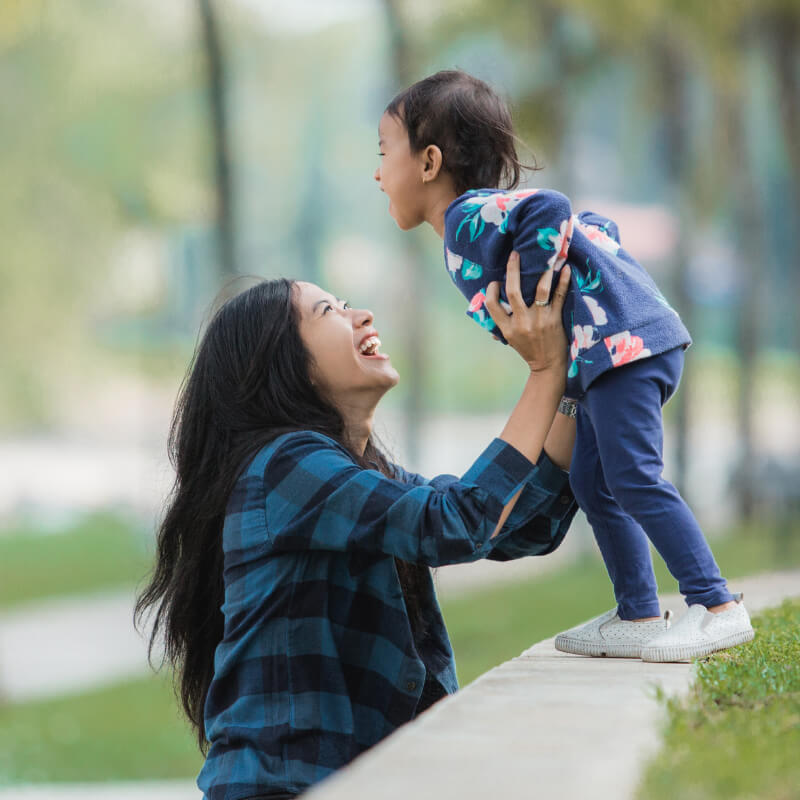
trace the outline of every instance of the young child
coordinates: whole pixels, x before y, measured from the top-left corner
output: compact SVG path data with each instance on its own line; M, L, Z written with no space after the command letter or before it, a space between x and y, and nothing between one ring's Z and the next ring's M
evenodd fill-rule
M381 163L374 177L390 200L389 211L403 231L427 221L443 239L448 275L469 302L467 315L500 340L503 334L486 308L487 286L495 280L504 286L505 266L512 249L519 252L522 294L527 304L533 302L536 284L543 271L557 272L569 262L572 282L562 315L570 346L566 396L559 410L578 417L570 480L572 488L590 523L614 587L617 607L588 623L558 635L558 650L593 656L639 657L651 661L683 660L752 640L753 630L741 597L730 594L697 521L677 491L663 476L663 433L661 409L677 387L683 367L683 351L692 342L687 330L645 270L622 247L615 222L591 211L575 214L567 197L549 189L517 189L522 166L517 157L511 119L506 105L487 84L461 71L442 71L415 84L391 100L378 126ZM648 538L666 562L690 608L671 628L668 611L661 619Z

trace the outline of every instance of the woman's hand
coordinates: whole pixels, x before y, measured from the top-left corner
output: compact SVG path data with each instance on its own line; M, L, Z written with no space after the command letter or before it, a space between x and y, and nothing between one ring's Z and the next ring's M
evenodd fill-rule
M518 252L513 251L508 259L506 277L506 293L512 311L509 315L500 304L498 282L491 282L487 288L485 306L505 338L526 362L533 373L548 370L566 371L567 339L563 327L561 314L569 285L570 269L566 264L562 269L552 302L548 302L553 278L553 271L549 270L542 275L537 285L535 301L530 307L526 306L520 289L520 261Z

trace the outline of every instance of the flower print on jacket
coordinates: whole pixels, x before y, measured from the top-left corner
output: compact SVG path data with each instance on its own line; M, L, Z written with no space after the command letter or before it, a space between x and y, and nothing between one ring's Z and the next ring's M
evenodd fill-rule
M588 308L593 318L595 325L601 326L608 323L607 313L594 298L587 296L582 299L583 301Z
M481 265L466 259L446 248L446 258L447 266L452 278L455 279L455 275L460 272L461 276L464 280L472 280L479 279L483 274L483 269Z
M486 290L482 289L474 295L469 305L468 310L471 314L472 313L476 312L484 306L485 300L485 291Z
M604 228L578 221L578 224L580 229L589 240L600 249L613 255L617 254L621 246L617 241L610 236Z
M469 241L473 242L481 235L487 223L497 226L499 233L506 233L508 216L512 209L522 200L535 194L538 190L532 189L505 193L475 194L462 204L462 210L465 215L456 232L456 241L465 225L469 226Z
M473 319L486 330L491 331L495 329L496 325L494 321L484 308L482 308L470 314Z
M583 360L580 355L581 352L587 350L600 341L595 338L595 328L591 325L583 325L585 326L573 325L573 340L570 347L570 357L571 361L568 373L568 377L573 377L578 374L579 368L579 363Z
M575 218L572 216L562 222L558 231L553 228L543 228L537 230L537 243L543 250L553 250L554 254L547 262L548 268L558 272L566 261L571 242Z
M461 269L463 261L463 257L446 248L446 261L448 269L451 273L456 273Z
M605 338L604 341L610 355L613 366L618 367L636 360L646 358L651 355L651 351L645 347L642 338L631 334L629 330Z

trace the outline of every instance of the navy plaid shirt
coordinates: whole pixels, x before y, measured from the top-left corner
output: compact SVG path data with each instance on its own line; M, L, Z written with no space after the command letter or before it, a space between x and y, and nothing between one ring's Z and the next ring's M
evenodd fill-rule
M536 466L511 446L496 438L461 479L445 475L429 480L395 467L396 480L358 466L343 446L317 432L286 433L262 449L239 478L229 501L224 527L225 631L215 655L215 672L205 707L206 734L211 746L197 783L210 800L238 800L270 789L299 792L332 773L414 716L426 678L436 680L447 694L457 690L454 657L431 582L428 575L424 642L414 639L395 565L395 557L432 567L489 557L500 560L550 552L560 543L576 510L566 475L543 455ZM521 486L523 492L502 531L490 541L503 507Z

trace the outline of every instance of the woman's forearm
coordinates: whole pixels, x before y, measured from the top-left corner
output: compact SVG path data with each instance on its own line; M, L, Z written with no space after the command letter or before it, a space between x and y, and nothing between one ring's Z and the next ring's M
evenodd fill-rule
M554 421L565 383L565 370L559 365L554 368L530 374L527 380L521 396L499 437L514 447L534 463L538 460Z
M554 464L567 471L569 470L574 446L576 431L576 419L557 412L547 435L544 445L544 449L547 455Z
M554 419L565 384L565 369L558 367L530 374L524 388L521 396L499 437L524 455L533 463L537 462L554 423ZM492 536L497 535L516 504L521 490L505 506Z

